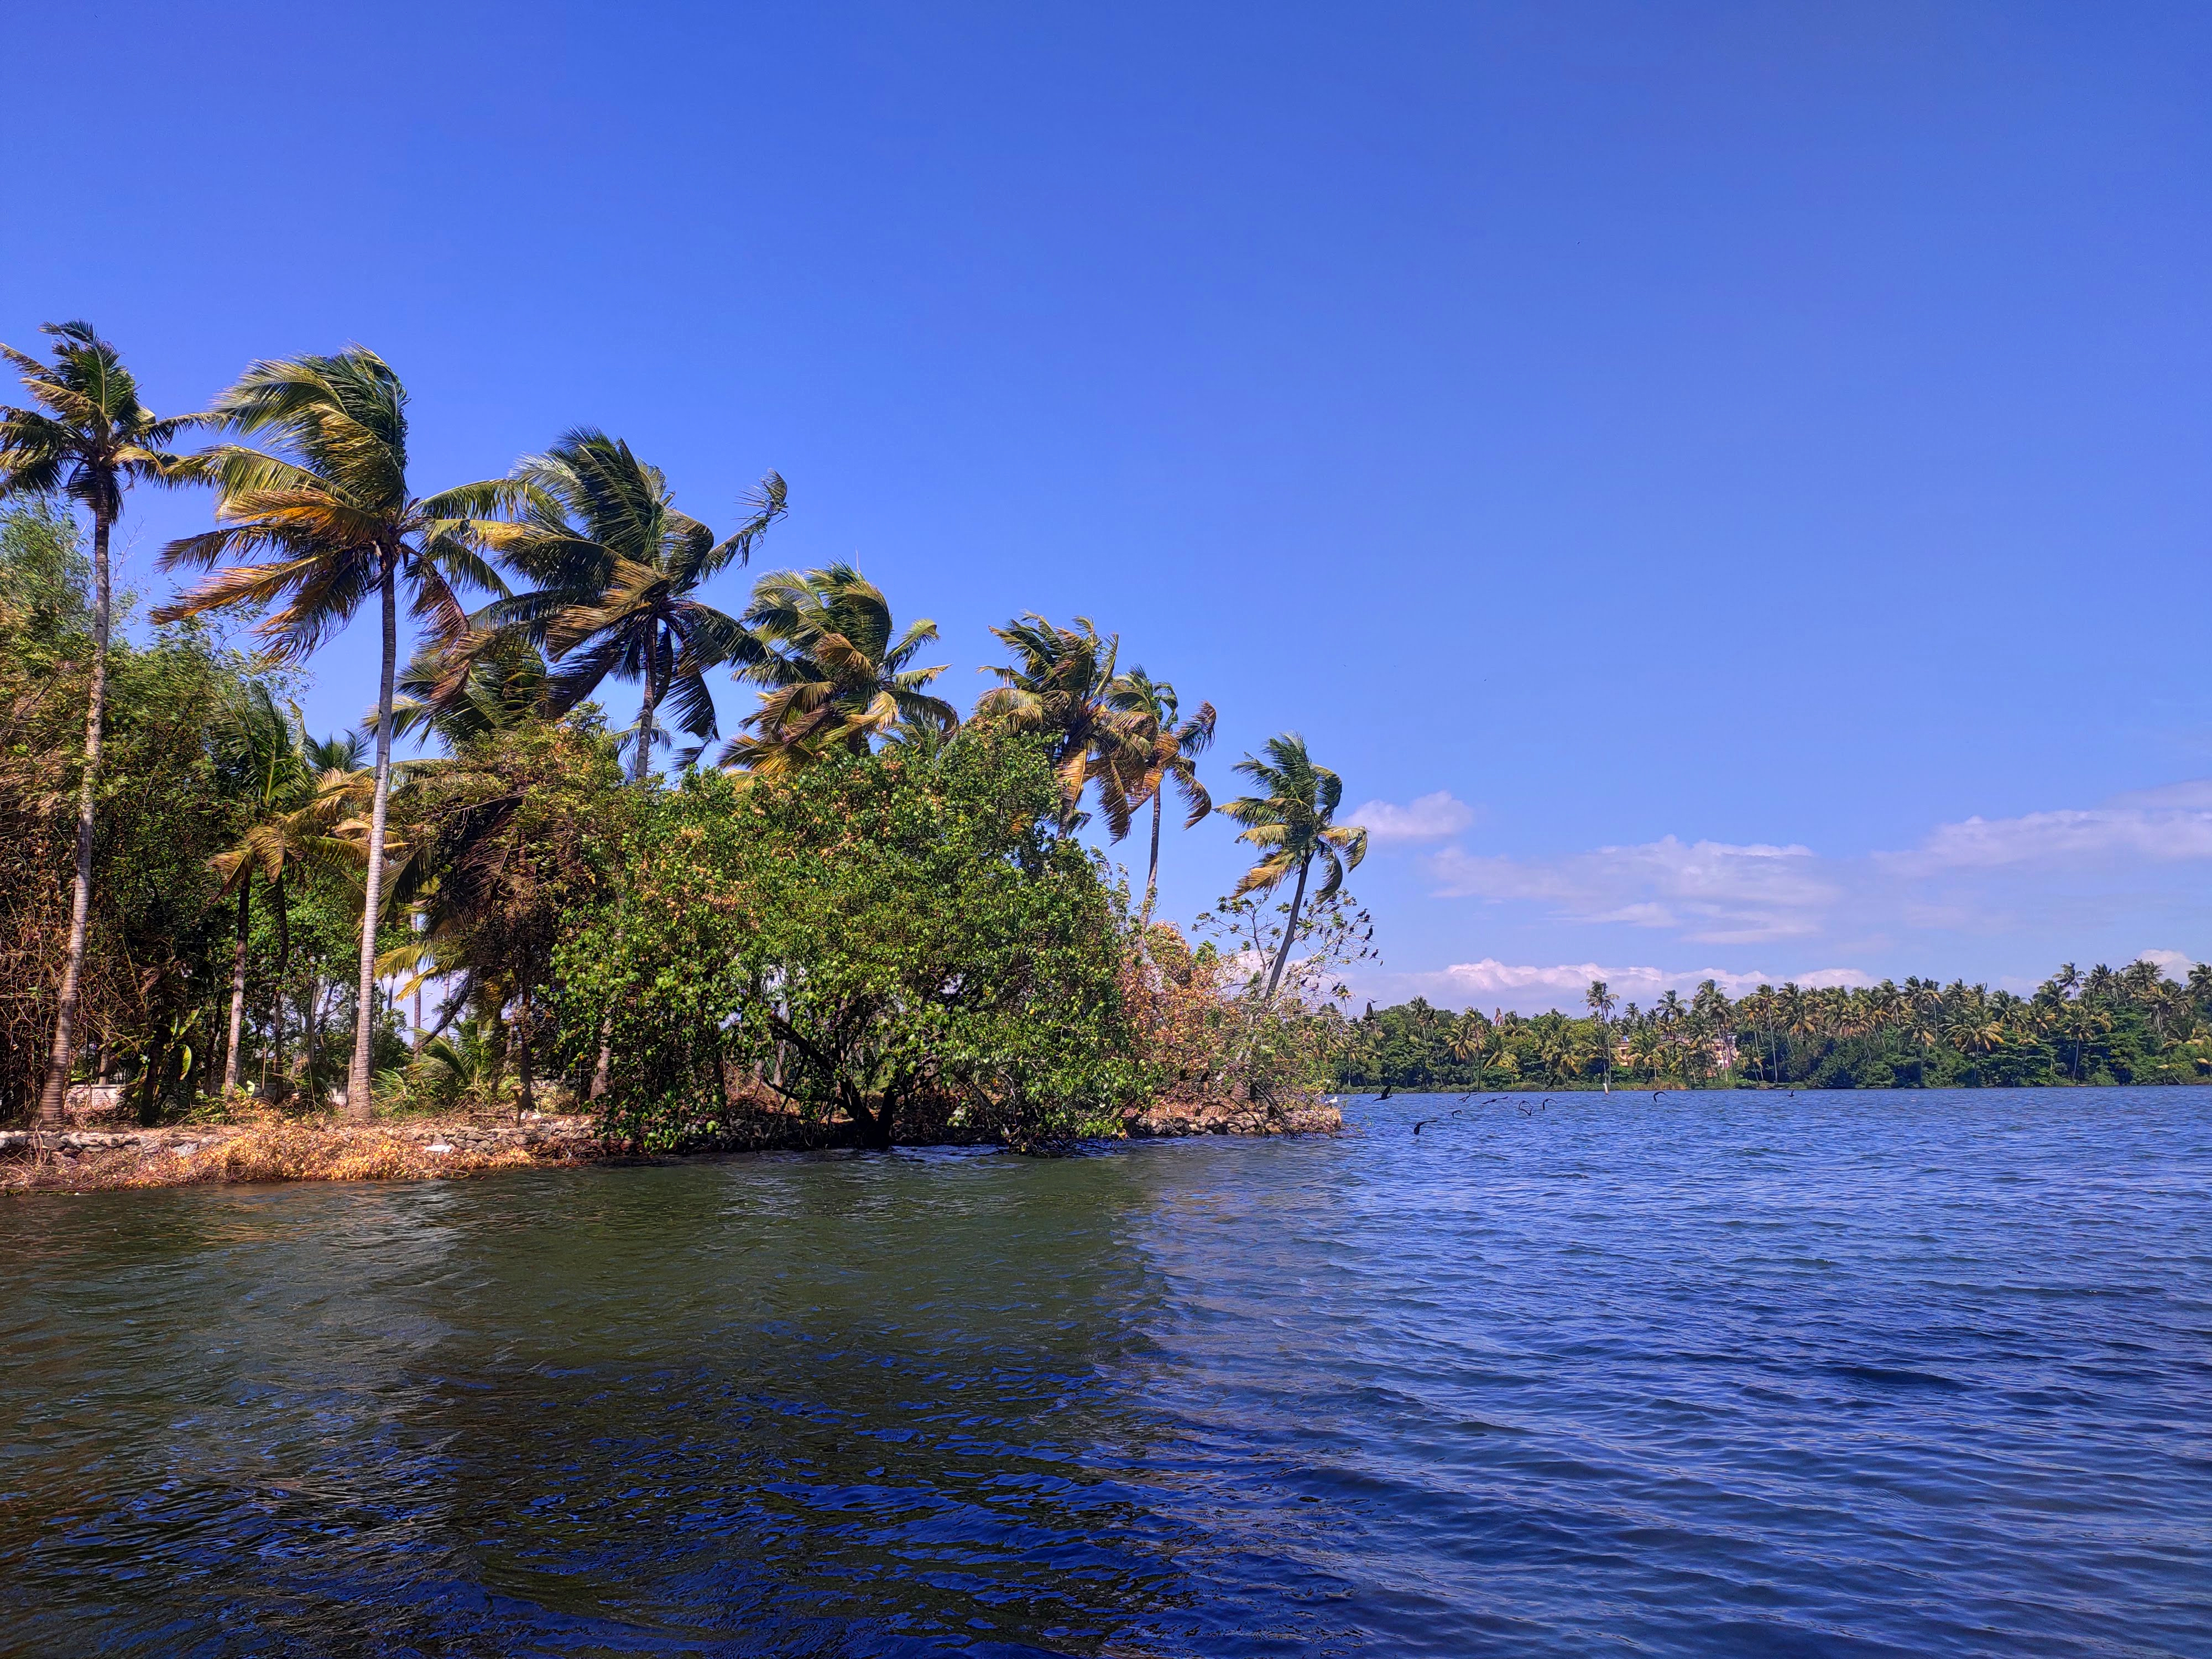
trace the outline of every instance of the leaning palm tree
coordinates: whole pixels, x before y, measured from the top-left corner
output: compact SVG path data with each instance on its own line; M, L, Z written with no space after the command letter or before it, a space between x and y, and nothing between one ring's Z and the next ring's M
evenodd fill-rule
M1109 699L1115 709L1136 717L1138 725L1126 750L1124 792L1134 805L1149 799L1152 808L1147 880L1141 921L1147 926L1156 897L1164 787L1172 780L1188 805L1185 829L1194 827L1213 811L1210 794L1197 777L1196 759L1212 742L1218 716L1211 702L1201 702L1195 715L1178 724L1179 705L1173 684L1152 680L1140 665L1117 677Z
M831 752L866 753L871 742L932 726L941 738L959 725L952 706L925 690L944 666L912 667L914 658L939 635L936 623L925 618L898 632L884 595L853 567L840 562L819 571L773 573L762 578L743 620L757 653L739 675L761 688L759 705L721 756L723 763L768 777L799 770Z
M1314 896L1318 902L1339 890L1347 870L1361 863L1367 848L1367 831L1358 826L1335 826L1333 817L1341 800L1342 782L1334 771L1312 763L1304 738L1294 732L1267 739L1263 760L1248 754L1234 769L1254 781L1265 793L1240 798L1218 809L1244 827L1239 835L1264 854L1240 881L1236 893L1273 890L1295 872L1296 886L1268 981L1267 999L1273 998L1295 939L1310 868L1317 860L1328 871L1325 882Z
M88 322L44 325L42 331L58 337L52 365L3 344L0 352L18 370L38 409L0 407L0 495L66 494L89 510L94 526L93 652L78 802L70 918L58 1000L57 1020L40 1102L40 1121L54 1125L62 1120L70 1071L75 1057L76 1023L88 927L98 779L100 763L112 613L110 538L127 486L138 482L172 483L177 462L167 448L196 417L156 418L140 403L136 383L114 349Z
M1127 787L1140 724L1139 717L1115 704L1117 635L1102 637L1090 618L1077 617L1075 629L1061 629L1033 612L991 630L1016 653L1016 664L983 669L1001 682L978 699L975 714L980 718L1001 720L1016 729L1042 732L1052 742L1050 759L1060 786L1062 829L1073 829L1084 821L1079 808L1085 785L1096 780L1113 840L1127 835L1135 807Z
M165 620L231 608L275 606L258 627L276 658L296 661L310 654L374 596L380 607L382 649L353 1051L349 1071L347 1112L356 1119L369 1116L377 924L381 907L401 587L433 644L461 672L470 621L456 594L462 586L501 592L504 586L474 549L486 519L517 501L522 491L512 480L472 483L422 498L411 494L407 477L406 392L394 373L376 354L356 345L337 355L254 363L216 403L210 416L234 432L272 439L272 451L224 443L194 459L188 471L217 488L217 529L169 544L163 564L210 568L238 558L196 589L155 614Z
M662 730L664 705L672 706L676 726L702 743L715 734L718 722L705 672L716 664L753 655L738 623L696 596L702 585L732 564L747 562L756 542L786 510L785 481L771 471L747 505L750 515L734 533L720 540L702 523L675 508L662 471L639 460L625 443L592 428L568 432L550 451L519 463L514 476L526 492L513 519L484 529L484 541L529 590L486 606L478 623L527 639L557 665L545 693L547 713L562 714L592 695L610 677L641 685L641 708L635 734L634 777L642 784Z

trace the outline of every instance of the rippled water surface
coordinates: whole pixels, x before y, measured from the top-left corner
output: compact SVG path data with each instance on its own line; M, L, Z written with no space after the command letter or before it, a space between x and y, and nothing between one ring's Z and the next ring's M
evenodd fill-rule
M794 1158L433 1183L34 1197L0 1203L0 1652L173 1654L2165 1654L2212 1655L2212 1091L1577 1097L1486 1104L1431 1097L1355 1103L1342 1138L1137 1146L1053 1162L973 1153Z

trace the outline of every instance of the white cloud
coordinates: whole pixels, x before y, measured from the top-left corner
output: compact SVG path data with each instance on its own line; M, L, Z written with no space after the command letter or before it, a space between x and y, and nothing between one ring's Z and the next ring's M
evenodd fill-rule
M1387 801L1371 800L1358 807L1345 822L1365 827L1373 840L1379 842L1434 841L1447 839L1471 827L1477 819L1475 810L1448 792L1440 790L1416 799L1403 807Z
M1560 919L1674 929L1698 942L1737 945L1817 933L1841 891L1812 850L1801 845L1686 843L1670 836L1653 843L1607 848L1552 860L1523 860L1445 848L1431 861L1440 896L1547 902Z
M2167 949L2151 949L2139 952L2137 959L2150 962L2158 966L2166 977L2179 981L2185 981L2197 960L2186 952Z

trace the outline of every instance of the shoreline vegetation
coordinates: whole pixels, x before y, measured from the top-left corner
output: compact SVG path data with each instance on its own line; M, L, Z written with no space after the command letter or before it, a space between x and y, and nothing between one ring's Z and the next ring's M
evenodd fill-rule
M933 622L897 622L888 598L851 563L758 574L742 608L717 609L706 585L752 561L790 510L784 480L769 472L723 534L676 508L666 479L615 436L577 428L500 477L420 494L408 472L406 390L368 349L252 364L203 412L157 419L112 346L78 322L52 326L49 358L5 349L29 396L0 423L0 1121L65 1134L72 1090L160 1139L82 1150L200 1166L216 1142L237 1168L414 1166L416 1128L568 1110L609 1156L723 1145L738 1122L867 1147L966 1139L1037 1152L1175 1121L1279 1128L1316 1122L1349 1026L1341 970L1370 952L1370 927L1342 884L1365 854L1364 831L1334 823L1343 785L1287 732L1234 766L1250 792L1217 805L1199 775L1216 713L1121 659L1119 635L1025 612L994 630L1008 655L966 714L939 695ZM138 599L112 588L109 542L137 485L210 492L213 526L163 548L161 568L200 574L125 633ZM1187 930L1153 916L1167 795L1188 827L1218 811L1237 823L1255 860L1237 890ZM361 730L312 737L296 707L307 663L356 618L380 629L380 674ZM1086 830L1147 849L1141 896L1084 836ZM636 720L615 730L599 700L616 683L636 689ZM729 732L717 701L736 688L751 704Z
M1708 979L1686 1000L1671 990L1650 1009L1618 1002L1605 981L1592 981L1584 996L1586 1015L1453 1012L1419 999L1358 1017L1338 1051L1334 1076L1339 1089L1398 1091L1643 1088L1945 1088L2212 1084L2212 965L2197 963L2178 981L2151 960L2121 968L2063 966L2027 997L1981 985L1913 979L1857 988L1764 985L1734 1000Z
M1960 1085L2212 1080L2212 968L2176 985L2151 964L2059 974L2029 999L1958 984L1668 996L1644 1011L1592 984L1586 1017L1453 1014L1419 1001L1350 1018L1346 971L1373 955L1371 924L1344 885L1367 851L1364 830L1336 822L1343 782L1286 732L1232 766L1247 793L1218 804L1200 775L1217 712L1121 659L1119 635L1025 612L993 630L1007 655L965 714L941 695L933 622L907 621L854 564L760 573L733 611L709 602L708 585L751 563L792 509L785 481L770 471L720 533L678 509L666 478L615 435L575 428L498 477L420 494L409 472L406 389L368 349L253 363L203 412L156 417L112 345L75 322L50 326L46 358L2 347L28 397L0 410L0 1121L67 1138L73 1089L158 1140L85 1149L173 1173L220 1140L237 1169L416 1167L422 1125L588 1121L592 1156L647 1156L732 1145L987 1143L1035 1152L1126 1133L1327 1127L1329 1089ZM110 541L138 486L207 492L212 526L165 546L160 568L194 574L128 633L139 599L113 587ZM1225 816L1255 860L1235 890L1185 928L1154 916L1169 795L1183 827ZM374 617L381 662L360 729L313 737L296 704L307 663L337 631ZM1143 884L1122 878L1086 835L1144 848ZM599 701L614 684L635 688L637 716L617 730Z

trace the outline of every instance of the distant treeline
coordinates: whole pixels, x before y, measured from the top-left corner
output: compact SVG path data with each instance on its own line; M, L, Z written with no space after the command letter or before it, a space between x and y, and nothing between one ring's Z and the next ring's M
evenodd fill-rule
M1864 988L1762 987L1735 1001L1708 980L1686 1000L1671 990L1650 1009L1619 1004L1601 981L1586 993L1587 1015L1452 1012L1419 1000L1364 1013L1337 1067L1343 1089L1572 1088L1615 1084L1708 1087L1892 1088L2203 1083L2212 1079L2212 966L2199 963L2179 983L2147 960L2123 968L2063 966L2027 998L1957 981L1947 986L1917 978Z

